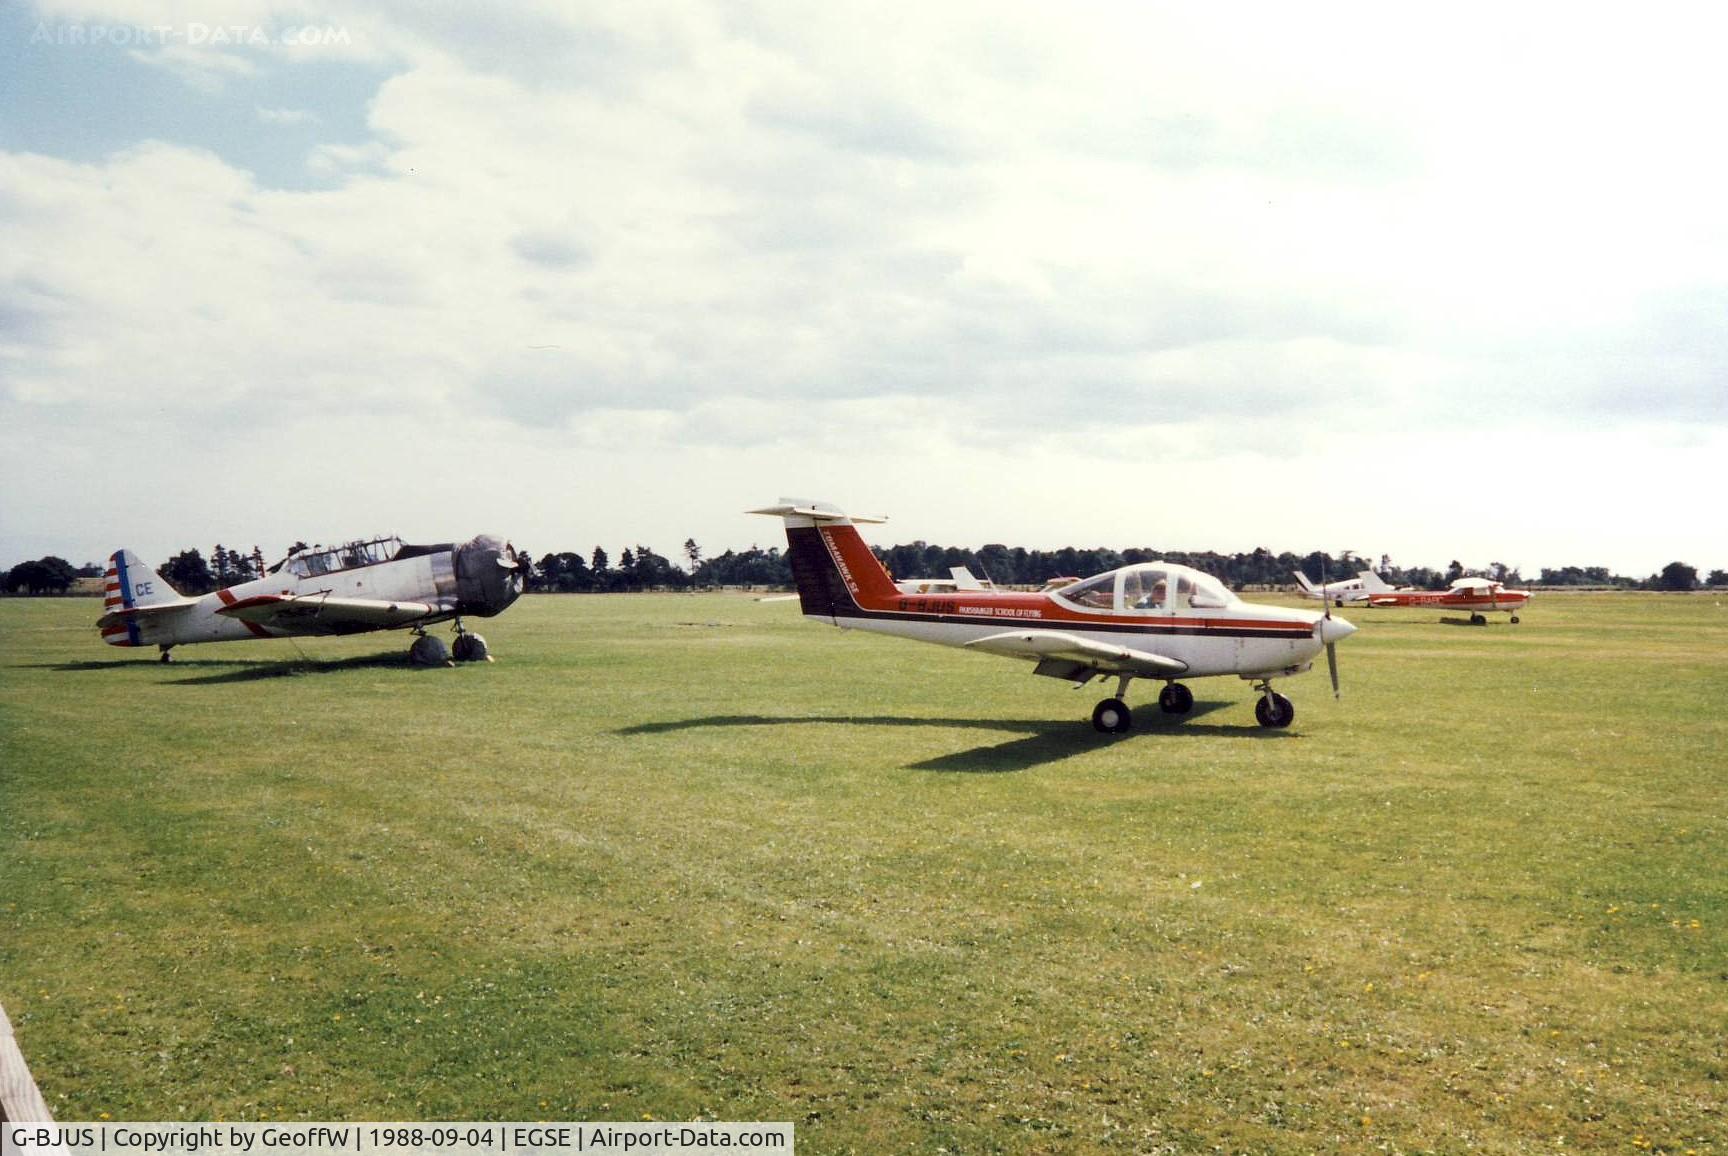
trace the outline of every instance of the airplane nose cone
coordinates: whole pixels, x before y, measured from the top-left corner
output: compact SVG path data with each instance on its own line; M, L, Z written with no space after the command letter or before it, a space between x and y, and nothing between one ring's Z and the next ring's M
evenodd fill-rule
M1330 618L1324 618L1318 623L1320 640L1327 645L1331 645L1357 632L1358 628L1348 621L1340 617L1334 616Z

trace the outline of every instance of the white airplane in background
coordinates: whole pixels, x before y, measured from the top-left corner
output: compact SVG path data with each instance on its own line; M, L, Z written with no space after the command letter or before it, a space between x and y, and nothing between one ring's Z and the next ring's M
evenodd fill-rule
M462 544L410 545L393 536L357 541L335 548L312 547L292 552L262 577L199 597L184 597L127 549L111 555L105 581L105 613L97 624L106 643L124 647L158 646L162 663L170 660L171 647L194 643L276 637L341 635L407 627L417 636L409 654L416 663L440 666L452 657L442 640L424 633L424 626L455 619L455 661L490 660L484 639L463 627L462 616L492 617L519 598L530 561L502 539L482 534Z
M1365 602L1376 593L1390 592L1393 588L1371 570L1360 571L1357 578L1330 582L1318 587L1301 570L1293 571L1299 587L1298 592L1302 597L1331 602L1335 605L1342 606L1349 603Z
M896 588L907 594L924 594L944 592L995 590L994 583L979 579L970 572L969 568L962 566L950 567L951 579L904 579L895 581Z
M1065 679L1081 687L1099 675L1118 677L1116 694L1097 703L1091 722L1102 733L1124 733L1133 725L1124 697L1133 678L1163 680L1159 706L1167 714L1187 714L1195 699L1179 679L1230 674L1252 681L1260 694L1255 713L1262 726L1285 728L1294 719L1294 705L1271 688L1273 679L1305 672L1323 649L1327 653L1335 694L1338 686L1335 644L1357 628L1332 614L1244 603L1211 576L1177 564L1156 562L1128 565L1049 592L974 591L911 596L899 589L856 530L855 522L884 522L884 518L850 517L832 505L783 498L778 504L749 512L781 517L788 539L788 556L805 616L846 628L861 629L1032 661L1036 674Z

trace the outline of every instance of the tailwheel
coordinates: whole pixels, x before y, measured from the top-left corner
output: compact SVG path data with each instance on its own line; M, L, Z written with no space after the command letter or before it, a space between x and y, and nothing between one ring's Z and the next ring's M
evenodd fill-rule
M1264 727L1281 729L1289 726L1295 715L1294 706L1288 698L1268 689L1256 703L1255 712L1258 722Z
M1132 727L1132 718L1130 710L1122 700L1117 698L1109 698L1099 702L1095 708L1092 717L1092 726L1101 733L1114 734L1126 733Z
M1193 708L1194 698L1192 692L1183 684L1173 682L1166 685L1159 695L1158 703L1162 711L1167 714L1180 715L1188 713Z
M167 646L161 646L158 662L166 664L171 662L171 649Z

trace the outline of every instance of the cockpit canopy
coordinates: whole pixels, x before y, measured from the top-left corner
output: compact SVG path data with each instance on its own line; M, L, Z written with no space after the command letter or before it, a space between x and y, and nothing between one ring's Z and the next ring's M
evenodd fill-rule
M1153 562L1130 565L1106 572L1054 592L1052 596L1081 610L1092 613L1143 613L1187 609L1223 609L1240 602L1220 581L1204 573L1178 564Z
M303 549L291 554L271 568L271 573L285 570L289 573L302 578L388 561L396 557L404 546L399 537L392 536L352 542L339 547L329 548L319 546Z

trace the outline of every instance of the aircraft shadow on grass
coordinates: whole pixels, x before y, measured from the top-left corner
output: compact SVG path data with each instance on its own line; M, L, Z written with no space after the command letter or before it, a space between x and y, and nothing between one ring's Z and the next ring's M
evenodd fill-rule
M154 662L124 661L85 661L42 665L61 672L122 671L163 676L160 680L165 685L198 686L245 682L304 675L320 675L355 669L378 668L413 670L438 669L413 664L406 654L391 652L336 660L316 660L301 658L278 660L234 660L206 659L179 660L167 665ZM180 677L189 671L212 671L189 677Z
M725 715L636 725L619 729L621 735L663 734L702 728L761 726L820 726L903 727L1031 732L1019 739L951 753L908 765L907 769L954 773L1008 773L1032 769L1125 740L1186 736L1204 736L1267 739L1296 737L1289 732L1251 726L1197 725L1191 720L1232 705L1225 702L1196 702L1194 708L1179 720L1160 715L1155 705L1143 705L1137 715L1138 727L1124 736L1100 735L1086 722L960 718L926 718L891 716L799 716Z

